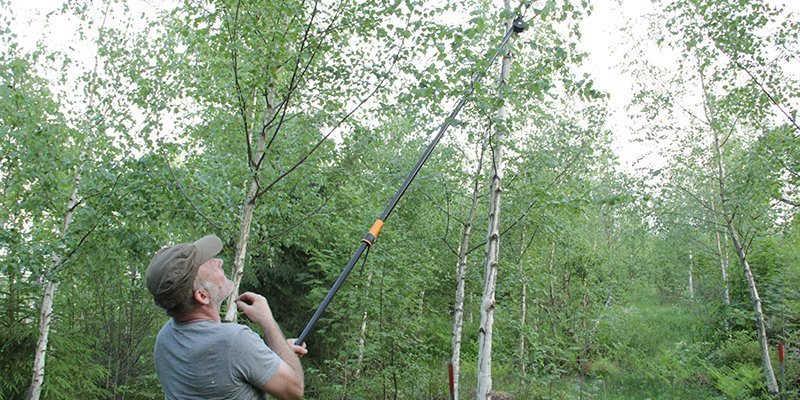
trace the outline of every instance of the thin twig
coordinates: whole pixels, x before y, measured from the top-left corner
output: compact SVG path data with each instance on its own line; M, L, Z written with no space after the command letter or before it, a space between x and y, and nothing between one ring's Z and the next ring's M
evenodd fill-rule
M367 96L362 99L359 103L333 126L328 133L321 138L316 144L291 167L277 177L269 184L265 187L257 192L256 198L262 195L301 165L335 132L337 131L339 127L357 111L382 88L384 84L390 75L390 73L399 58L399 54L393 58L393 61L389 69L383 78Z
M190 204L194 209L198 215L199 215L207 222L211 225L218 230L221 230L221 227L206 216L195 204L185 191L183 187L177 177L173 169L170 164L163 146L161 149L161 153L173 179L184 197Z
M753 81L769 99L786 117L800 133L800 127L793 117L788 114L778 102L757 79L752 73L741 64L735 60L735 64L741 69L746 72Z

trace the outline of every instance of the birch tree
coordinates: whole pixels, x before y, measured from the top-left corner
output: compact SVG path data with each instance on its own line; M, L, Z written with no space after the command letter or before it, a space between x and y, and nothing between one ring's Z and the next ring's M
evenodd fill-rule
M494 320L496 278L499 261L500 219L500 204L502 189L501 185L503 169L503 144L505 127L502 122L506 117L507 110L503 104L498 111L497 119L501 122L497 124L491 151L492 168L490 185L489 214L484 275L483 293L481 303L481 321L478 333L478 374L477 399L490 399L492 395L492 340ZM506 48L502 59L499 83L500 88L507 84L511 62L510 50ZM504 1L506 16L511 14L510 1ZM510 17L505 24L506 30L510 29L513 21Z
M57 246L50 251L50 264L45 270L42 276L44 287L39 313L39 328L37 345L34 357L32 378L27 397L31 399L37 399L41 396L45 375L45 364L59 278L67 258L73 255L93 229L74 235L71 230L76 213L80 205L87 197L98 194L82 193L87 190L83 182L86 172L92 170L89 166L103 157L108 145L104 130L113 128L120 117L111 104L101 104L101 100L110 100L111 96L106 97L100 87L101 71L103 67L106 25L112 17L112 2L104 3L98 13L88 12L85 4L75 4L73 9L66 7L63 11L65 15L72 15L83 21L93 21L80 28L83 33L94 37L93 46L95 50L92 66L83 66L85 86L77 86L83 96L72 100L77 108L74 115L68 117L69 125L75 126L70 132L75 143L79 150L77 158L67 165L72 171L70 182L66 187L68 194L63 207L56 215L61 215L56 240ZM68 58L64 65L74 65Z
M467 262L469 251L472 228L477 210L480 190L480 178L483 167L483 159L486 146L484 142L479 144L480 149L472 183L473 190L472 191L469 211L463 226L456 270L456 287L453 311L452 350L451 363L453 370L453 387L455 399L458 399L461 357L460 357L462 334L464 307L464 296Z
M3 204L2 226L6 233L3 248L3 261L10 266L6 271L9 275L8 322L9 333L16 330L18 308L29 301L23 294L21 282L26 275L35 274L38 278L33 286L42 301L38 310L39 322L36 344L33 379L37 382L32 385L30 370L26 368L26 381L16 383L33 391L30 396L39 397L44 376L44 366L50 322L52 315L52 302L57 284L54 280L53 269L59 265L59 256L65 255L63 248L56 247L58 238L63 239L65 231L71 221L76 196L74 192L76 169L63 168L51 169L47 176L39 175L46 165L51 164L56 154L48 150L50 140L66 140L68 129L61 120L55 120L60 116L58 106L50 97L50 93L44 82L31 74L36 58L23 55L15 43L9 43L8 51L3 53L4 65L2 79L4 91L3 100L15 99L13 102L3 101L2 106L3 141L2 150ZM71 189L67 205L53 210L56 216L60 215L61 219L33 214L37 210L44 208L46 203L35 192L43 192L50 187L61 187L62 183ZM37 246L53 249L48 254L31 249L25 250L34 241L30 234L46 227L59 232L50 244L36 243ZM64 149L64 156L74 156L73 149ZM31 158L25 149L32 151ZM42 154L41 159L33 154Z
M788 61L784 52L775 48L797 48L797 37L789 32L798 23L782 19L784 11L761 1L742 2L680 1L664 5L669 18L664 25L670 33L657 35L659 43L665 43L685 57L677 64L677 75L666 79L657 77L663 88L684 85L678 91L660 100L653 96L654 104L671 97L669 108L679 109L693 121L687 130L692 136L676 142L673 154L679 155L686 170L709 165L708 160L700 155L700 147L690 141L706 137L713 155L712 168L703 174L713 182L712 196L708 196L708 188L698 191L705 183L701 179L694 181L694 188L675 183L680 189L701 204L707 214L700 220L712 220L723 280L723 302L728 302L727 273L717 223L721 225L732 243L747 280L756 323L757 336L761 350L761 364L766 390L775 395L778 391L769 355L762 301L746 253L747 243L739 233L745 224L752 240L757 232L750 224L758 219L758 211L736 201L737 206L732 206L733 196L746 202L748 189L734 194L725 188L732 178L725 170L723 147L746 146L751 140L746 135L756 136L777 117L792 124L793 118L787 118L781 99L796 96L796 92L777 83L786 78L784 69Z
M719 131L721 125L716 116L705 86L703 90L706 104L705 113L708 120L713 139L713 154L716 161L717 185L719 197L721 217L725 224L727 231L744 272L749 290L756 322L756 330L761 352L762 367L767 389L771 395L776 395L779 391L770 355L764 313L762 307L762 302L745 250L736 226L734 225L735 213L731 208L726 188L726 181L725 164L723 160L723 150Z
M230 157L240 162L225 171L218 171L214 181L206 183L211 190L223 190L225 199L237 199L228 209L214 203L206 195L193 193L194 200L206 214L213 215L235 252L231 274L235 288L227 303L226 320L234 320L236 309L232 301L237 297L249 255L270 254L280 243L268 243L253 253L249 245L254 231L270 236L286 229L281 224L262 222L258 210L265 220L282 221L289 218L284 210L293 206L305 207L310 214L324 201L318 193L297 190L312 184L318 186L327 177L301 172L325 163L334 153L331 139L358 126L358 115L377 94L393 81L394 66L414 48L410 23L424 33L426 23L409 20L424 10L413 6L387 9L381 3L372 1L356 5L341 1L327 2L261 2L256 4L220 0L210 2L212 7L187 1L167 21L170 25L173 51L183 46L189 49L180 55L186 62L178 66L177 92L190 98L196 107L185 110L183 119L187 121L185 135L199 138L198 145L185 146L182 158L201 169L214 168L209 163L225 163ZM374 34L376 38L375 45L368 48L349 45ZM188 121L198 113L204 116L202 125L189 126ZM398 24L382 25L382 17L390 16L401 19ZM301 201L297 199L313 199L317 203ZM170 138L169 142L180 143L180 139Z

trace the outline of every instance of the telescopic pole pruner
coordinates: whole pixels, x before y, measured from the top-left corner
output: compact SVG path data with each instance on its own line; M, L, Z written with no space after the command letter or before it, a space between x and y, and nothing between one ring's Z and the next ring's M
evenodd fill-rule
M385 209L381 217L376 220L369 231L362 240L360 245L304 329L296 341L296 345L301 345L318 321L330 302L365 250L374 244L385 222L402 196L406 191L445 133L475 90L476 86L481 80L494 63L510 39L514 34L523 32L527 25L521 16L518 16L504 35L497 49L489 59L486 68L475 73L470 84L469 88L439 128L438 132L429 144L412 170Z

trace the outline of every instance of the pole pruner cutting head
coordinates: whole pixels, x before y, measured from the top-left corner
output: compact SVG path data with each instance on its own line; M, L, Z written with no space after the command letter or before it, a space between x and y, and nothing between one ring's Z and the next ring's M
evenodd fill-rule
M526 23L525 22L520 15L513 21L512 26L512 28L515 33L520 33L524 31L526 27Z

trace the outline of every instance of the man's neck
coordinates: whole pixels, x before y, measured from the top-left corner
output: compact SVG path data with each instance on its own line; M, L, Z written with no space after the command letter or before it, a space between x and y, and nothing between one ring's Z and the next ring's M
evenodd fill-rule
M222 322L221 321L219 309L210 305L199 305L189 312L179 317L174 318L177 323L186 323L206 320L218 323Z

